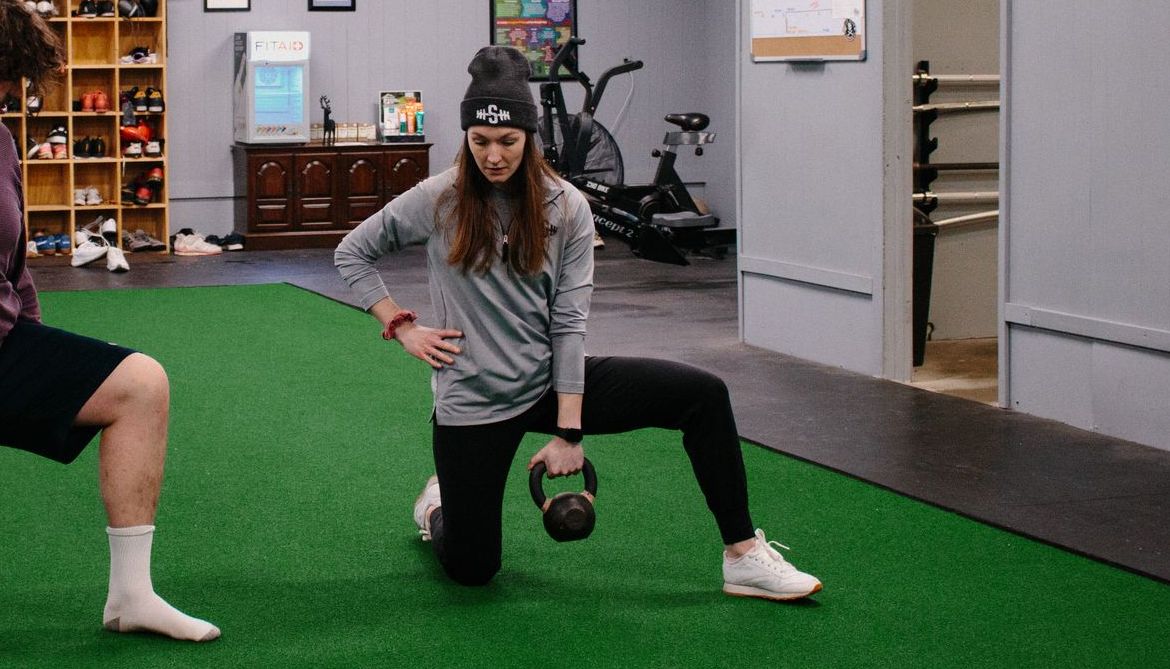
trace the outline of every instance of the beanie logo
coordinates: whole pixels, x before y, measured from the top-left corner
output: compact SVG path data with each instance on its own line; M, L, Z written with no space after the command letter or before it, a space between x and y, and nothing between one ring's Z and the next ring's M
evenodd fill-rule
M497 105L492 104L486 107L476 110L475 115L477 119L486 121L493 126L504 121L511 121L511 115L509 111L500 109Z

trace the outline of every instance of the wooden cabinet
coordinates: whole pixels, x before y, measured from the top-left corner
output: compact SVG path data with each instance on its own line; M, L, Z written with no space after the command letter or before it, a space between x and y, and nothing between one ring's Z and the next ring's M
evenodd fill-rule
M25 206L24 220L28 237L63 235L73 242L75 231L98 219L116 221L120 241L122 230L143 230L162 241L169 238L166 135L166 0L160 0L156 16L128 18L72 16L80 7L80 0L56 0L59 15L46 21L62 40L67 56L67 70L61 81L36 100L24 86L0 118L16 140L20 157ZM121 138L120 95L134 91L141 92L144 111L135 112L135 133L149 132L158 143L150 147L140 143L135 154ZM145 190L135 187L155 168L162 168L162 183ZM51 139L57 140L57 152L36 150ZM99 144L104 150L97 156L90 152ZM148 90L158 93L152 101L145 96Z
M396 197L427 177L429 173L429 144L372 144L271 146L236 144L233 148L237 228L243 227L249 249L254 250L335 246L345 234Z

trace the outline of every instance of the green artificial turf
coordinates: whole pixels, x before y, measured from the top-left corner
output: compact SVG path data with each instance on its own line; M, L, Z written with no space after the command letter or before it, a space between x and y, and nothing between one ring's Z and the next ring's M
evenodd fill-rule
M378 326L359 311L287 285L58 293L42 295L46 323L138 348L164 363L172 383L171 441L154 550L154 586L173 605L220 625L223 638L203 646L100 630L109 557L96 481L96 447L67 467L10 449L0 449L0 477L5 509L0 557L0 667L406 667L603 666L700 667L1170 667L1170 587L967 519L783 455L745 444L754 517L770 536L791 546L790 560L821 578L826 588L811 601L783 604L722 596L718 534L703 504L676 434L652 430L588 440L587 449L599 472L598 527L588 541L558 545L545 535L525 487L524 462L544 441L531 435L517 457L506 498L504 568L490 586L469 590L446 581L412 524L410 507L430 470L428 369L378 337Z

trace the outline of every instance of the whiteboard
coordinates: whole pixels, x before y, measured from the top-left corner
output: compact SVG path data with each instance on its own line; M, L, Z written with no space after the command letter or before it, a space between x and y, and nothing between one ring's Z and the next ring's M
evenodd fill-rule
M751 55L754 61L778 61L865 60L865 23L864 0L750 0Z

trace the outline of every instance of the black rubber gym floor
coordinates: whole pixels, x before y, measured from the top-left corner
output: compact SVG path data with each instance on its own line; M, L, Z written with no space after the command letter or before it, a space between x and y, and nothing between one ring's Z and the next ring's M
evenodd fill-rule
M742 344L738 340L735 260L699 260L690 267L665 266L635 259L617 245L599 252L587 348L589 354L657 356L690 363L720 374L730 387L741 434L744 438L1002 528L1008 529L1170 583L1170 453L1029 416L799 360ZM351 304L348 293L332 266L332 250L311 250L233 253L204 258L128 255L132 271L117 276L99 268L72 268L60 258L29 262L39 290L74 290L286 282ZM383 260L380 267L395 300L427 317L430 311L422 250L413 249ZM217 353L230 355L230 341Z

